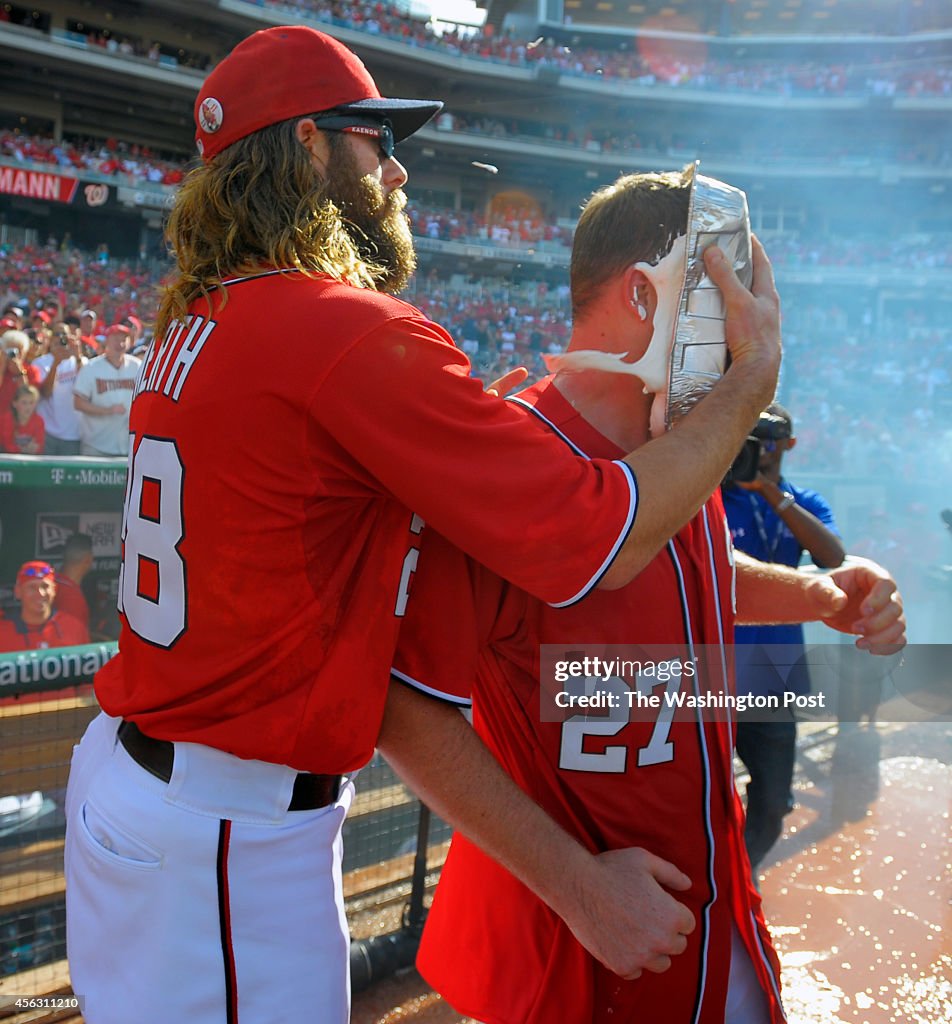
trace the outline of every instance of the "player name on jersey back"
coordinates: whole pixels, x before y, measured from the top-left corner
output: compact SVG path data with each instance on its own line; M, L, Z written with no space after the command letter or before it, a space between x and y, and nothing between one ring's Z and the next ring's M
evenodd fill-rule
M145 392L161 393L177 402L191 370L205 343L216 326L216 322L191 313L184 321L173 320L167 329L160 344L153 338L136 384L135 396Z

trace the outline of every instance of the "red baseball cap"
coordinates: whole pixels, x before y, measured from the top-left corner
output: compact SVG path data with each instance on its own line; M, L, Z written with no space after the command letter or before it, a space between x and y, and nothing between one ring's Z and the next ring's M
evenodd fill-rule
M339 41L315 29L299 26L280 26L256 32L237 45L205 79L194 106L197 148L207 162L233 143L265 127L290 118L328 111L360 114L390 119L397 142L413 134L442 109L442 101L383 98L361 60Z
M52 566L45 562L37 560L25 562L18 571L16 579L17 586L26 579L35 578L44 578L54 575L54 570Z
M112 334L120 334L126 337L131 337L131 330L125 325L118 323L114 323L108 327L104 333L104 336L107 337Z

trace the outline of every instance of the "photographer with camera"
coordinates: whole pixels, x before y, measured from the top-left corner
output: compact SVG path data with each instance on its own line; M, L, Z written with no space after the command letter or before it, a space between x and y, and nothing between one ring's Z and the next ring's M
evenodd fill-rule
M16 395L23 385L39 386L40 375L34 366L26 361L26 354L30 345L30 339L24 331L17 329L9 329L0 336L0 415L10 410Z
M51 336L51 331L49 327L41 323L37 328L29 328L24 331L28 338L29 342L25 358L25 363L31 364L47 352Z
M782 457L796 445L790 412L775 402L762 415L734 464L722 489L726 514L735 548L762 562L797 567L806 551L818 567L830 569L840 566L846 555L829 503L817 492L792 485L782 474ZM792 783L795 759L796 723L787 711L771 721L738 721L736 751L749 771L745 841L755 878L757 867L782 833L784 816L793 808ZM804 637L801 624L735 627L737 692L758 695L808 691L809 681L804 673L789 673L803 649Z
M78 327L59 320L54 325L48 353L38 358L34 364L43 375L39 388L41 400L38 410L46 425L46 454L56 456L78 455L80 448L80 414L74 406L73 387L80 369L86 361L83 351Z

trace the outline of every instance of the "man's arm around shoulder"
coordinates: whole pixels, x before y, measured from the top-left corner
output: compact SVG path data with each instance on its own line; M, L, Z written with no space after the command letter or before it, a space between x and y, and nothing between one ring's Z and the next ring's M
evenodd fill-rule
M895 581L888 571L876 563L865 559L849 558L845 565L828 574L817 574L756 560L736 550L737 584L737 623L742 624L768 624L822 621L837 631L857 635L856 646L876 654L892 654L905 644L905 619L902 600Z

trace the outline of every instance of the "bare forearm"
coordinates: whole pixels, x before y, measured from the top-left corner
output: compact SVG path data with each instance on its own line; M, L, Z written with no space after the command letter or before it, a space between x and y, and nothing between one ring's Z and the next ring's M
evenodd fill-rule
M740 625L798 623L812 621L819 617L816 601L811 589L817 577L786 566L758 561L740 552L735 552L737 576L736 596L737 600L736 622Z
M74 393L74 408L79 412L91 415L100 415L102 411L99 407L95 406L91 401L83 396Z
M878 564L862 559L848 559L846 565L827 574L814 574L756 561L737 551L737 621L741 624L758 624L821 621L837 631L860 636L855 645L881 655L893 654L905 644L905 619L901 596L890 573Z
M802 548L808 552L813 560L822 567L831 569L840 566L847 554L840 538L812 513L795 502L787 503L785 493L778 484L770 480L764 480L760 493L791 532Z
M90 400L78 394L74 394L74 408L78 411L87 415L98 417L114 415L115 411L114 407L108 406L99 406L95 404Z
M477 844L557 911L565 887L584 870L591 857L580 844L565 832L509 778L456 708L421 695L399 683L392 684L377 746L394 769L433 811Z
M42 398L49 398L52 394L56 378L59 363L54 362L50 367L46 375L39 386L39 391Z

